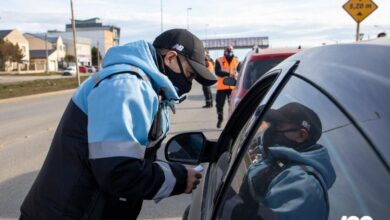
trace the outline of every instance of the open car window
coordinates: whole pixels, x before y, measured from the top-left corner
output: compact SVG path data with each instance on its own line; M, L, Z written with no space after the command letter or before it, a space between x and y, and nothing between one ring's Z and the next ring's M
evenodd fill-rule
M217 213L217 219L341 219L345 216L368 216L374 219L386 219L387 207L387 201L390 195L390 189L387 185L390 181L390 175L360 131L344 112L323 94L309 84L300 79L292 77L262 118L253 128L253 135L242 135L243 139L250 138L249 144L245 148L238 146L244 153L237 166L221 201Z

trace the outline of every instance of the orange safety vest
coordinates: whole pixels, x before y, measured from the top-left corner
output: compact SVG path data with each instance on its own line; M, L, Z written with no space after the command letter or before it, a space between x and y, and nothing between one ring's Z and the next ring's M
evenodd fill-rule
M212 73L214 73L214 66L212 62L210 61L205 61L208 63L206 63L208 70Z
M237 57L233 57L233 58L230 63L227 60L225 56L223 56L217 59L221 67L221 70L228 73L233 77L236 72L237 72L237 68L239 63L239 61ZM223 84L223 81L225 77L218 77L217 86L217 90L223 90L234 89L235 86L228 86Z

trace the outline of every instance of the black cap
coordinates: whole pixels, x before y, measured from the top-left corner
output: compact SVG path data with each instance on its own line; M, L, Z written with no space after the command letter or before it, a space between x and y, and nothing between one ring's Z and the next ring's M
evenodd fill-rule
M205 62L205 50L202 41L190 32L184 29L172 29L162 33L154 40L153 45L156 48L166 49L173 50L187 58L190 65L194 71L196 75L195 80L201 84L205 86L209 86L213 84L217 81L216 77L207 69Z
M268 112L266 116L265 121L278 123L279 122L291 123L303 128L305 128L308 132L312 141L317 142L320 137L322 133L322 125L319 117L314 111L307 107L301 104L296 102L292 102L287 104L276 110L272 109Z

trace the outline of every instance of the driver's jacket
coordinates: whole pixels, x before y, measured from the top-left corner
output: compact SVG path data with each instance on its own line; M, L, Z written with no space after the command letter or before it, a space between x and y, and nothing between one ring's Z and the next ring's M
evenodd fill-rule
M104 59L102 71L91 76L83 83L73 96L66 109L59 124L44 164L21 207L21 219L91 219L106 218L99 214L104 212L106 216L112 216L106 205L101 206L101 198L108 197L113 201L133 202L149 199L159 200L166 197L184 192L186 185L187 172L184 166L177 164L172 164L154 160L156 151L152 147L164 137L169 128L168 103L179 98L172 84L165 75L160 73L156 64L156 51L148 42L140 41L122 46L114 47L109 50ZM150 131L154 120L158 120L159 133L154 132L154 139ZM140 205L132 210L122 209L127 212L135 212L134 216L138 215ZM160 102L158 94L163 94L164 101Z

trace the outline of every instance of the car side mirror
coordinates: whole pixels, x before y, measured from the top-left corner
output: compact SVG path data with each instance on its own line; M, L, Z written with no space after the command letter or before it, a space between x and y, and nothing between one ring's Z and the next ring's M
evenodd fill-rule
M223 84L229 86L235 86L237 81L234 77L225 77L223 81Z
M189 164L194 165L200 163L201 156L207 142L206 138L202 132L189 132L185 133L179 134L171 138L167 143L165 147L165 156L168 161L173 162L179 162L185 164Z

